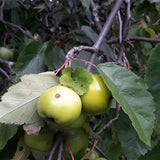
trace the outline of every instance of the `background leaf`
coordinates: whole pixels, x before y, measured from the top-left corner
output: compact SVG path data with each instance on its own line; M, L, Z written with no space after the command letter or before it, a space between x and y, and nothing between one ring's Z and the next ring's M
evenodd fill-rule
M47 48L45 52L45 63L49 69L53 69L58 68L62 65L63 65L63 64L65 60L65 54L63 50L61 48L57 47L56 47L53 45L54 41L55 40L52 40L48 43Z
M46 47L40 42L32 41L34 42L29 43L20 54L18 58L17 62L14 67L13 70L17 75L18 76L20 76L31 73L37 73L44 72L45 70L44 59L43 61L44 56L44 52Z
M90 5L90 0L80 0L84 7L86 7L88 10Z
M141 140L145 143L149 145L150 145L151 135L153 130L155 117L154 112L154 107L153 100L151 95L147 90L147 86L143 80L132 72L131 71L117 65L115 65L111 63L105 63L107 64L102 64L98 65L99 69L98 69L100 73L106 84L112 93L113 96L121 106L124 112L128 115L132 122L132 124L137 132Z
M160 57L159 59L160 51L160 45L158 45L153 49L151 51L150 57L148 62L148 66L146 70L145 79L150 91L154 99L155 104L156 108L155 115L156 113L156 117L155 126L156 131L160 133L160 106L159 108L160 100Z
M98 38L98 34L93 30L91 30L93 29L87 26L82 26L81 30L85 33L88 38L90 38L90 40L91 40L95 43ZM112 50L111 49L109 45L106 44L108 43L102 42L102 44L100 48L100 50L104 52L105 54L109 56L114 60L115 60L115 57Z
M2 150L4 148L8 141L10 139L16 134L17 130L17 126L5 124L0 124L0 150Z
M45 72L47 73L35 74L26 75L22 77L21 78L21 82L18 83L10 87L6 93L2 96L2 102L0 102L0 122L2 123L13 124L11 123L18 124L28 124L40 121L40 117L38 116L37 109L37 100L40 95L46 90L54 86L58 85L58 77L54 76L54 72Z
M159 160L160 154L159 150L160 146L160 141L157 146L156 144L156 148L155 146L153 149L143 156L141 156L137 159L140 160Z

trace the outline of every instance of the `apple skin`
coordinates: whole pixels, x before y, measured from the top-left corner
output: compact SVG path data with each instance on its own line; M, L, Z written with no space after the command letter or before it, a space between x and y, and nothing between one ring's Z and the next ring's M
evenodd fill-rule
M87 117L86 113L82 112L81 113L77 119L76 119L72 122L65 124L58 124L52 121L48 120L47 119L48 124L54 127L58 130L63 131L67 131L72 129L79 128L84 124Z
M78 153L76 159L80 159L85 156L87 156L89 159L90 160L96 160L100 157L99 156L95 149L94 148L91 152L90 149L91 148L87 148L79 152ZM89 154L89 152L90 152L90 153ZM88 155L86 155L86 154L87 154Z
M80 113L81 113L82 105L81 100L78 94L74 91L64 86L56 86L47 90L40 96L37 107L38 114L43 118L47 120L51 120L56 123L59 124L68 124L72 122L79 117Z
M83 149L88 147L89 141L88 134L81 128L77 128L79 129L73 129L66 132L64 132L64 152L70 153L69 152L69 151L66 145L66 143L67 143L71 150L74 155L76 155L80 150L84 150Z
M100 76L95 74L93 76L92 74L93 81L90 83L88 91L83 95L82 94L81 98L83 109L83 111L89 114L95 115L99 115L104 113L106 111L111 94L111 93Z
M46 128L42 129L41 129L39 133L28 135L25 131L24 138L25 144L29 146L31 148L37 150L46 152L50 150L52 146L54 135L54 133L48 129Z
M5 60L9 60L13 58L13 51L9 49L4 47L0 47L0 58L1 58Z

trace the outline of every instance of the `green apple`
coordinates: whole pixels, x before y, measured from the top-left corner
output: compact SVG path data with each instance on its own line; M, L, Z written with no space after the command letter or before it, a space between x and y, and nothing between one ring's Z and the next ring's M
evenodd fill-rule
M57 129L61 131L65 131L77 128L80 128L85 122L87 116L86 113L82 112L81 113L78 118L71 122L66 124L58 124L52 121L48 120L47 121L49 124L53 126Z
M104 113L106 111L111 94L111 93L100 76L98 75L92 75L93 81L90 83L88 91L83 95L81 97L83 109L83 111L89 114L98 115Z
M13 58L13 51L9 49L4 47L0 47L0 58L1 58L5 60L9 60Z
M50 130L48 128L45 128L41 129L41 131L35 134L28 135L25 131L24 138L25 144L29 146L30 148L35 149L41 151L49 151L51 149L53 141L54 135L54 133Z
M37 107L38 114L43 118L47 120L50 120L58 124L68 124L76 120L79 116L81 112L82 107L81 100L79 96L76 92L71 89L64 86L56 86L47 90L40 96Z
M89 141L88 134L81 128L76 129L70 130L64 133L64 152L68 152L69 154L69 150L67 146L67 145L69 146L71 150L74 155L78 153L80 150L84 150L83 149L88 147Z

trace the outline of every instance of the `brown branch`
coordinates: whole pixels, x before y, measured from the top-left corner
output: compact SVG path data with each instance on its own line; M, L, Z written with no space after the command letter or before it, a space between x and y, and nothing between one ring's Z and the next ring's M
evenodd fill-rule
M112 119L105 125L102 127L98 133L98 135L102 135L100 134L107 128L115 121L117 120L119 116L120 106L117 102L116 105L116 116Z
M38 41L26 31L19 26L15 24L5 21L3 15L3 11L5 3L5 0L3 0L0 8L0 20L3 24L7 26L12 27L19 30L25 35L29 38L35 41Z
M116 2L114 6L112 11L107 19L105 24L104 27L103 27L101 32L97 40L94 45L94 46L98 51L102 43L110 28L113 22L114 18L116 15L120 7L122 2L123 2L123 0L119 0L117 1Z
M129 39L127 40L132 41L141 41L153 43L160 43L160 39L155 39L144 37L129 37Z

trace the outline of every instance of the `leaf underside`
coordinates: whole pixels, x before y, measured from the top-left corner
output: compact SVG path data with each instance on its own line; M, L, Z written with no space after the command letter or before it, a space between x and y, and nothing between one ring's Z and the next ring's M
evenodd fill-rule
M20 82L10 87L6 93L2 96L2 102L0 102L0 121L1 123L12 124L18 124L20 125L26 123L24 124L29 124L40 121L41 120L38 114L37 113L37 101L39 96L46 90L57 85L58 85L58 77L54 76L54 72L43 72L45 73L37 74L33 74L25 75L22 77Z
M153 99L151 95L147 90L147 86L143 80L139 77L129 70L114 64L110 63L105 63L107 64L102 64L98 65L99 69L98 69L103 79L108 87L112 93L113 96L116 100L121 106L123 110L129 117L131 121L141 140L148 145L150 145L151 135L153 130L155 117L154 112L155 108L154 107Z

